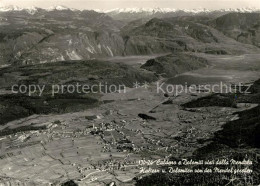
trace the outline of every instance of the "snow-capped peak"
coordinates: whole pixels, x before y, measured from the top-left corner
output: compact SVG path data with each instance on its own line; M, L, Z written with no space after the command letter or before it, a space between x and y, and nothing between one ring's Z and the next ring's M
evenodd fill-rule
M161 8L158 7L154 8L126 8L118 9L120 8L116 9L108 10L104 11L104 13L145 13L143 12L150 13L166 13L179 11L180 10L169 8Z
M16 6L10 5L8 6L6 6L0 7L0 12L16 11L18 11L22 10L22 9Z
M57 5L59 6L53 6L46 9L47 10L49 11L60 10L58 11L63 10L71 10L69 8L61 5Z
M233 11L238 12L242 12L244 13L249 12L253 12L258 10L255 8L245 7L247 8L241 8L233 9Z
M238 8L234 9L230 8L229 9L211 10L203 8L191 9L180 9L162 8L120 8L122 9L118 8L117 9L105 10L106 11L98 10L98 12L100 12L113 14L126 13L148 13L152 14L157 13L171 13L181 11L194 14L204 13L208 13L216 11L227 12L239 12L243 13L248 12L254 12L259 11L258 9L254 8Z
M32 15L33 15L41 8L38 8L34 6L29 7L25 8L21 8L16 6L9 5L11 6L4 6L0 7L0 12L18 11L25 11ZM59 5L60 6L53 6L46 9L44 10L48 11L52 11L57 10L59 11L64 10L71 10L76 11L76 9L70 9L67 7Z
M30 14L33 15L38 11L38 8L34 6L32 6L30 7L24 9Z
M193 14L205 13L216 12L214 11L225 12L238 12L245 13L256 12L260 12L260 10L255 8L248 7L244 8L233 8L214 10L209 10L204 8L192 9L181 9L165 8L161 8L157 7L155 8L118 8L109 10L105 10L95 9L94 11L101 13L115 14L126 13L133 13L131 14L137 13L141 13L150 15L158 13L163 13L161 14L168 13L172 13L180 11ZM36 13L37 11L41 9L41 8L34 7L34 6L26 8L22 8L15 6L12 5L8 6L1 6L0 4L0 12L19 11L26 11L30 14L32 15ZM79 11L79 10L71 8L70 8L60 5L56 6L52 6L44 10L49 11L60 11L64 10Z
M25 8L21 8L16 6L11 5L9 6L3 6L1 7L0 5L0 12L18 11L27 11L28 13L32 15L36 13L40 8L33 6ZM71 9L67 7L59 5L57 6L53 6L46 9L44 10L48 11L52 11L56 10L60 11L65 10L69 10L76 11L76 9Z
M159 12L164 13L171 12L175 11L175 9L165 8L119 8L115 9L109 10L104 11L104 13L108 13L112 12L119 13L137 13L148 12L152 13Z
M203 8L199 8L197 9L187 10L183 10L184 12L195 13L195 14L200 13L205 13L212 12L210 10Z
M11 6L6 6L0 7L0 12L4 12L17 11L22 11L24 10L28 12L28 13L33 15L34 14L38 11L38 8L33 6L32 7L24 8L24 9L17 6L9 5Z
M203 8L189 10L187 9L182 9L164 8L160 8L156 7L158 8L131 8L115 9L104 11L104 13L152 13L150 14L159 13L169 13L173 12L182 11L190 13L197 13L206 12L210 12L210 10Z

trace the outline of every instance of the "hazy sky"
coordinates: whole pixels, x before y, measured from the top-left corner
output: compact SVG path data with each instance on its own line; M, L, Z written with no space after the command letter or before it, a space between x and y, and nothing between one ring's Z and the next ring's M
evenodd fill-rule
M136 7L151 8L155 7L166 8L174 8L178 9L178 8L182 9L205 8L212 9L231 8L252 7L260 9L260 0L0 0L0 6L7 5L16 5L20 7L24 7L35 6L43 8L47 8L51 6L59 5L63 5L71 8L82 9L104 9L104 10L116 8L132 8Z

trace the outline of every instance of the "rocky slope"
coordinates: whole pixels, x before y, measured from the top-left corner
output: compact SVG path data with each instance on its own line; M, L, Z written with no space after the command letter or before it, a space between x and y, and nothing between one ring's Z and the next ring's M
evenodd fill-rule
M127 26L123 27L122 31L125 36L125 42L126 44L125 53L130 54L137 49L139 52L146 53L161 52L172 51L170 52L182 51L201 52L215 54L231 54L246 53L254 51L255 52L259 50L255 47L248 45L243 44L228 37L219 31L207 25L207 18L200 18L180 17L175 18L163 18L165 19L154 18L143 24L142 20L135 22L129 23L135 27L131 29Z
M50 11L40 10L36 13L32 15L25 11L17 11L1 12L0 15L1 22L0 47L1 53L0 57L1 61L9 64L17 62L22 64L41 63L55 61L74 60L87 59L95 57L121 55L123 51L123 40L118 34L120 23L103 14L92 11L85 11L55 10Z
M226 35L238 41L243 43L252 44L258 47L260 47L260 13L229 13L231 14L224 15L210 22L210 25L218 30L222 32Z
M244 35L239 36L229 35L223 29L219 27L222 17L216 19L212 21L212 17L208 16L204 16L160 18L149 19L145 18L128 23L115 20L110 17L106 14L93 11L86 11L73 10L63 7L54 7L47 10L37 8L25 9L14 8L7 11L0 11L0 65L13 64L30 64L72 60L78 60L105 57L132 55L143 55L164 53L180 51L201 52L213 54L223 54L257 53L259 49L251 45L253 41L257 42L258 31L254 31L255 35L247 41L252 41L242 45ZM238 14L238 19L245 16L249 18L254 17L259 14L253 13L246 14ZM251 21L249 27L257 27L255 21ZM215 22L219 24L212 24Z

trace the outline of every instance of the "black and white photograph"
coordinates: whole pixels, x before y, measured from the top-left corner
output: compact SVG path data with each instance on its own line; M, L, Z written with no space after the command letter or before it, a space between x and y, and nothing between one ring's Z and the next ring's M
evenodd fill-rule
M238 186L260 186L260 0L0 0L0 186Z

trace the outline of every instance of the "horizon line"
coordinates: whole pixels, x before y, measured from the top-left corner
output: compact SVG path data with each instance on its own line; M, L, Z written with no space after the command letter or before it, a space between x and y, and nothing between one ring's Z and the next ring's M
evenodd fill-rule
M135 0L131 1L121 0L122 1L116 0L73 0L75 1L69 0L39 0L35 1L31 0L0 0L0 7L14 5L12 6L17 6L23 8L33 7L32 6L41 8L46 9L53 6L63 6L75 9L82 10L105 10L134 8L138 9L143 8L180 9L185 9L189 10L196 9L202 9L204 8L210 10L233 9L249 8L254 9L260 9L260 5L258 0L202 0L144 0Z
M15 5L6 5L0 4L0 8L15 7L19 8L20 9L25 9L36 8L46 10L59 7L63 7L68 9L73 10L73 9L81 11L85 10L89 10L100 11L104 12L118 10L125 10L130 9L128 10L138 9L138 10L142 9L146 10L151 9L172 10L174 11L183 10L207 10L211 11L230 10L239 10L243 9L245 10L247 9L260 10L260 8L256 8L251 6L248 6L236 8L229 7L231 8L225 8L213 9L201 7L195 8L164 8L156 6L152 7L131 7L133 8L128 7L116 8L106 9L94 8L96 9L87 8L83 8L81 9L75 8L60 4L54 5L46 8L37 6L33 6L23 7Z

